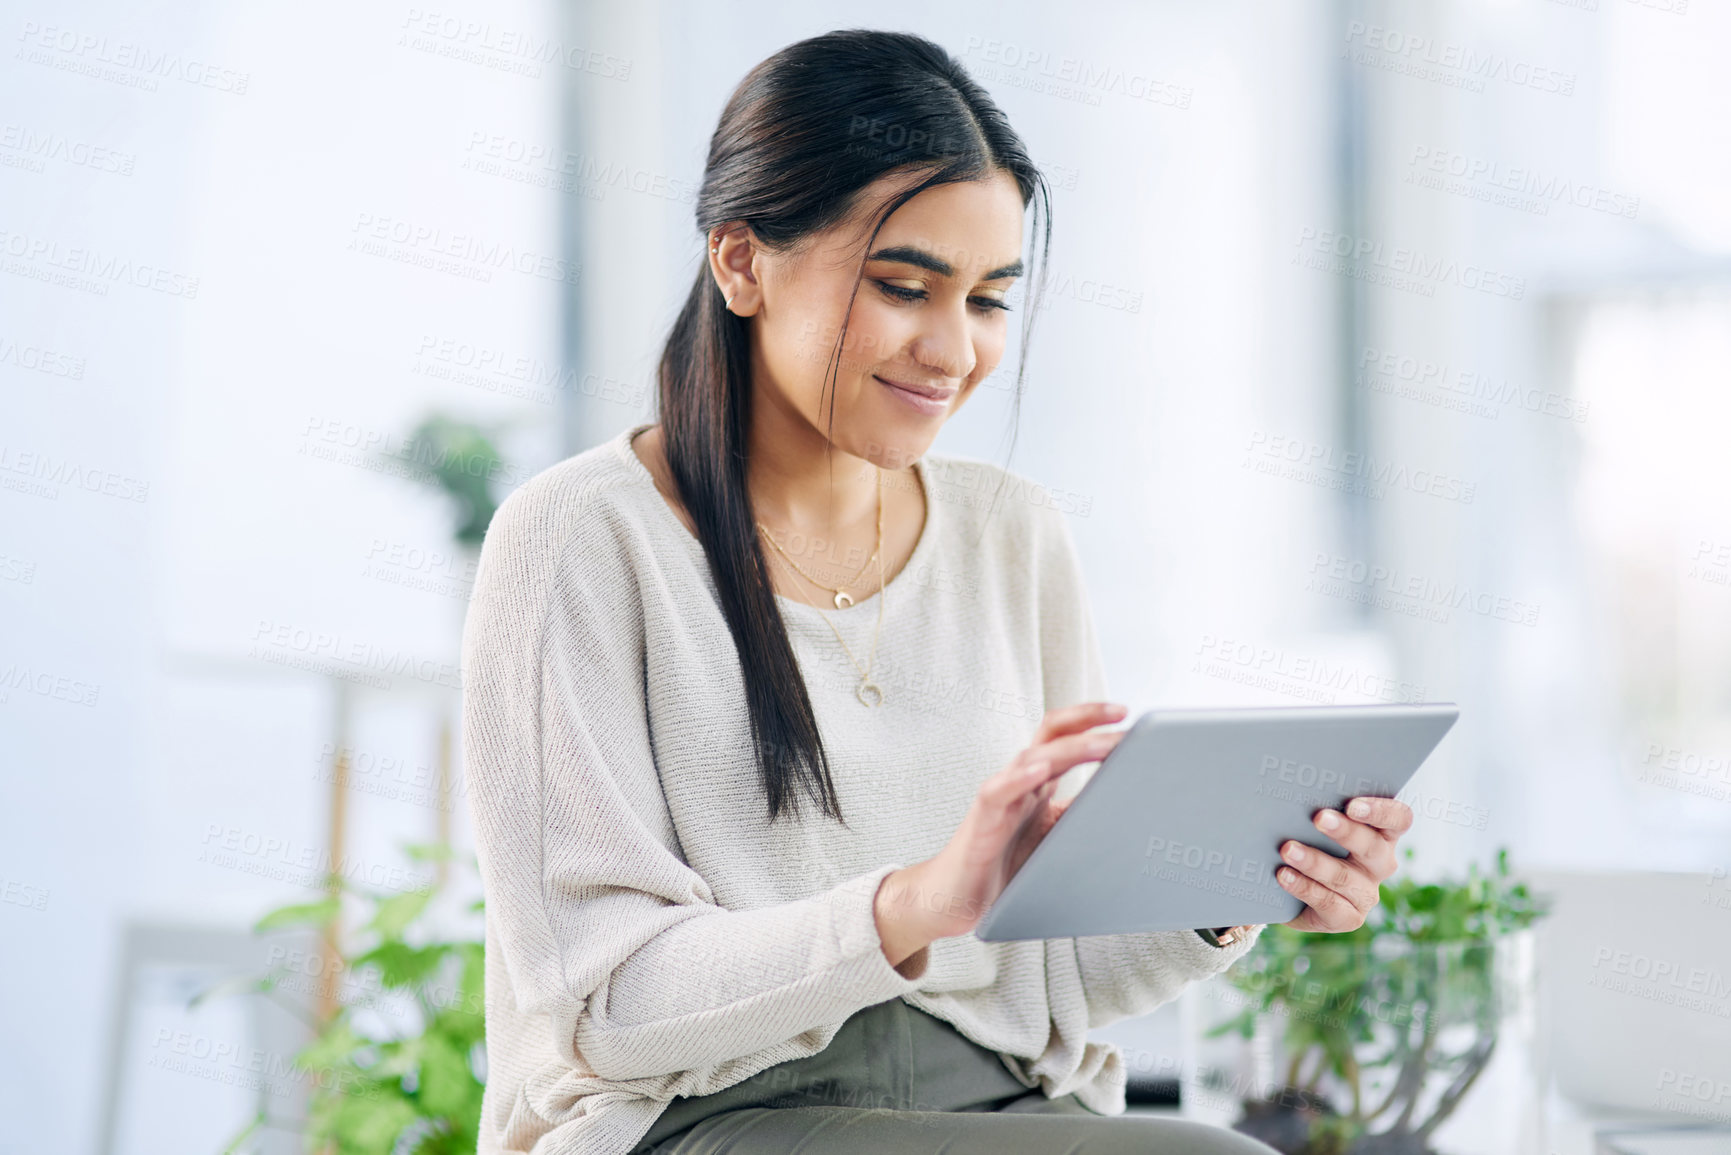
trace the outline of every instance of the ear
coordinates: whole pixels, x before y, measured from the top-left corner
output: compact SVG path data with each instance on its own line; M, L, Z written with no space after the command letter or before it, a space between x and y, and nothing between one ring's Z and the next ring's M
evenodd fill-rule
M707 254L713 278L724 299L732 299L728 310L740 316L749 316L761 306L761 287L757 270L757 263L763 251L755 234L748 225L732 222L709 229L709 250Z

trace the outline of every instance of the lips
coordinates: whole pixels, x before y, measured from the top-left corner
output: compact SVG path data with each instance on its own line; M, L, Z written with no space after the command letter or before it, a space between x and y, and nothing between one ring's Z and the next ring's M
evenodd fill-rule
M876 379L887 385L907 391L936 402L948 402L960 391L955 387L946 387L916 384L892 380L878 375Z

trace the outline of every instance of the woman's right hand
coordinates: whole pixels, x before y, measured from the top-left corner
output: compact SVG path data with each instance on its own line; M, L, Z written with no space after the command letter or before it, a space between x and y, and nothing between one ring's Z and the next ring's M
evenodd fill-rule
M1121 705L1093 701L1046 712L1031 742L1006 767L983 782L960 826L945 847L933 858L888 874L877 892L874 909L883 950L890 963L912 979L924 973L926 945L935 940L971 931L1069 804L1051 801L1056 780L1074 766L1101 760L1115 747L1125 731L1100 731L1093 728L1122 720L1128 711Z

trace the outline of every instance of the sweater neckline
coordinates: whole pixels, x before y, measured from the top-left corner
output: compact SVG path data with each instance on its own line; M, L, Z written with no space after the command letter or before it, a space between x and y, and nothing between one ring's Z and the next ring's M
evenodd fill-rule
M629 427L616 436L613 443L614 450L636 483L647 488L647 495L659 510L658 517L707 564L707 557L701 543L678 517L656 486L653 475L631 447L631 442L637 433L652 426L654 422L641 422ZM905 588L911 583L910 572L925 565L936 545L941 502L936 500L924 456L911 461L924 498L925 516L920 535L909 558L884 587L884 595ZM869 608L875 618L878 591L843 609L823 609L780 594L774 595L778 604L809 615L844 619L861 616L861 611Z

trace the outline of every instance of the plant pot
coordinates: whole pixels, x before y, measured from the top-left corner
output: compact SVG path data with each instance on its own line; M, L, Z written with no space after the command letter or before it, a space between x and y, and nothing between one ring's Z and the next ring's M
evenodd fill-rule
M1541 1103L1545 1083L1534 1036L1534 931L1521 930L1442 942L1415 942L1392 934L1364 940L1322 935L1268 935L1227 974L1188 991L1184 1008L1189 1046L1182 1091L1185 1114L1234 1127L1289 1155L1521 1155L1545 1149Z

